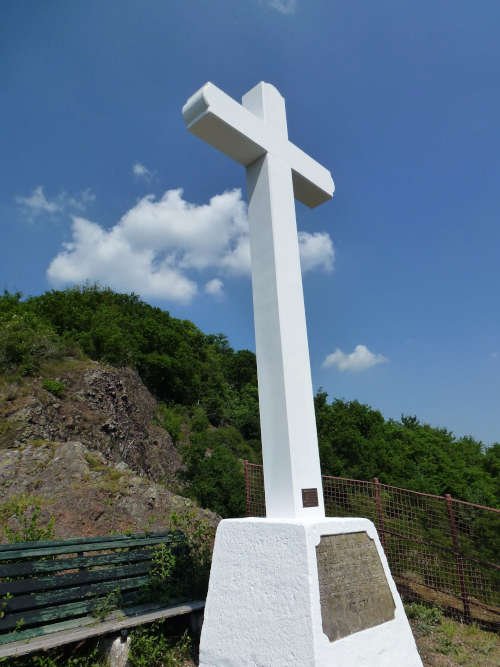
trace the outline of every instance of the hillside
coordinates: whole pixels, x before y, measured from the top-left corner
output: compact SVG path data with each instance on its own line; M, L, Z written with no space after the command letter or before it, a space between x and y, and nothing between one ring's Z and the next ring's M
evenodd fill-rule
M248 350L234 351L223 334L205 334L190 321L177 319L161 309L151 307L133 294L121 294L92 285L52 292L23 300L20 294L4 293L0 300L0 448L22 448L41 440L54 443L79 442L89 451L101 453L107 466L126 465L134 473L169 490L181 488L183 494L223 516L238 516L244 512L244 481L241 459L261 463L261 450L255 354ZM322 473L361 479L379 478L382 483L440 495L445 493L481 505L500 506L500 443L487 448L471 436L458 438L450 431L421 423L416 416L402 416L400 421L385 419L380 412L357 401L330 400L320 388L315 399Z
M166 527L171 512L182 510L190 502L170 490L178 486L175 475L182 465L180 456L167 430L155 423L158 405L135 371L128 368L119 369L89 360L65 358L42 362L38 376L18 376L16 381L0 379L0 487L3 493L0 508L0 526L15 532L20 532L25 509L40 506L39 524L45 526L53 516L55 536L94 535L115 532L154 530ZM199 511L213 522L214 514ZM5 540L5 531L0 538Z

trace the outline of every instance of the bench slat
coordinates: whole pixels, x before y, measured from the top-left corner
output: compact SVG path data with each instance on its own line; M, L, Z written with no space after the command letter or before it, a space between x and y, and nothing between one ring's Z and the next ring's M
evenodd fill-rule
M97 625L98 621L95 617L89 616L75 618L65 621L57 622L22 630L4 635L0 635L0 646L7 644L18 644L28 642L34 638L58 633L65 630L88 626ZM0 657L9 654L3 653L6 649L0 649Z
M100 625L99 621L91 615L94 609L104 609L108 595L118 590L124 611L127 616L134 613L132 605L136 606L144 599L142 590L152 582L149 575L153 553L151 547L162 543L176 551L186 548L186 537L179 531L161 531L163 532L54 541L46 541L0 545L0 599L4 597L0 611L0 645L7 645L0 653L0 657L15 653L9 653L9 646L15 641L18 645L15 655L30 652L21 646L31 639L72 627L71 633L84 633L86 624ZM162 615L165 608L163 602L155 613ZM12 582L4 579L13 577L20 577ZM67 555L78 554L72 557L63 557ZM93 556L90 552L101 552Z
M136 546L147 546L157 544L162 542L168 545L172 544L181 544L184 540L174 536L170 537L161 537L124 540L117 545L116 542L110 542L90 543L86 545L84 549L70 545L60 547L35 549L30 549L15 551L8 551L0 552L0 561L25 559L62 554L77 553L81 551L89 552L110 549L135 547ZM0 565L0 576L2 576L2 571Z
M113 632L161 619L173 617L195 611L201 611L204 606L204 601L192 601L167 607L160 605L142 605L133 609L119 610L114 612L102 622L96 623L96 619L89 616L12 633L10 642L5 646L0 646L0 658L23 655L83 640L88 638Z
M147 586L150 581L149 576L138 576L130 578L125 578L117 581L115 580L82 585L55 591L51 591L32 595L24 595L16 597L7 601L5 620L8 621L11 615L21 611L36 609L42 607L48 608L61 603L84 599L103 597L117 589L120 591L136 589L137 588ZM0 630L3 630L2 619L0 619ZM24 618L26 623L28 614L24 614Z
M33 611L11 613L0 620L0 630L3 631L15 628L17 623L22 621L24 625L28 626L85 614L92 611L95 607L96 603L96 599L89 599L44 608ZM149 577L138 577L130 580L128 585L120 583L120 590L128 590L146 585L149 581ZM117 587L110 584L101 584L102 588L109 586L109 592ZM4 637L9 635L0 635L0 643ZM125 600L130 599L130 597L125 596Z
M132 575L147 573L151 567L150 561L143 561L137 564L122 566L112 567L96 570L87 570L71 574L59 575L36 579L27 579L4 583L0 584L0 596L7 594L18 595L22 593L33 593L55 589L62 589L80 584L87 584L112 580L118 582L123 578ZM9 600L7 608L10 608L10 604L14 600Z
M82 567L88 567L99 566L117 563L127 563L146 560L151 560L151 549L141 550L137 549L132 551L112 553L96 556L80 556L64 559L46 560L0 565L0 577L13 577L74 569Z
M11 627L15 627L16 623L20 621L24 621L24 625L31 625L37 623L45 623L54 620L58 620L62 618L80 616L92 611L95 601L85 601L81 602L64 604L58 607L33 612L32 617L29 622L23 618L27 615L22 613L9 615L9 621L15 620L13 626L9 624L5 629L9 629ZM0 643L5 643L12 640L9 634L0 634ZM7 619L2 619L5 623Z
M139 533L127 535L113 535L92 537L80 538L70 538L63 540L37 541L25 542L19 542L4 544L0 544L0 552L5 551L51 547L55 545L60 546L86 544L90 544L102 542L119 542L124 540L154 537L170 536L183 535L178 531L160 531L152 533Z

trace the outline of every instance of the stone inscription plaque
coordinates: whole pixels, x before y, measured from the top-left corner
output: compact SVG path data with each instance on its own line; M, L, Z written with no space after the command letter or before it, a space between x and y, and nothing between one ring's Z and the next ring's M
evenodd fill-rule
M366 532L351 533L322 536L316 549L323 632L333 641L368 628L384 623L394 618L395 604L374 542Z

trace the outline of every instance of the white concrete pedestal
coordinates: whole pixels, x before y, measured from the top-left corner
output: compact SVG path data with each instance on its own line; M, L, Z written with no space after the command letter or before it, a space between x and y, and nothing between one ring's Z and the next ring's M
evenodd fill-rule
M413 636L373 523L365 519L267 519L250 518L224 520L218 526L200 645L200 667L317 667L321 666L418 667L422 665ZM395 619L331 642L323 632L322 623L316 550L322 536L364 531L375 542L395 604Z

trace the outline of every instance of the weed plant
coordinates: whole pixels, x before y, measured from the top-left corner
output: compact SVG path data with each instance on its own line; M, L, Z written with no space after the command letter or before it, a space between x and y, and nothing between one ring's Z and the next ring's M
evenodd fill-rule
M51 517L46 526L40 525L40 518L41 506L40 501L33 497L29 496L18 496L0 506L0 518L4 519L4 533L9 543L49 540L54 538L55 531L54 527L55 517ZM14 516L21 530L12 530L6 523L7 519L13 516Z
M173 639L166 636L163 632L162 624L158 621L150 625L141 627L131 633L131 643L128 661L130 667L182 667L191 656L192 643L190 638L186 632L180 639Z
M42 385L43 389L51 393L58 398L62 397L66 389L66 385L63 382L47 378L43 380Z

